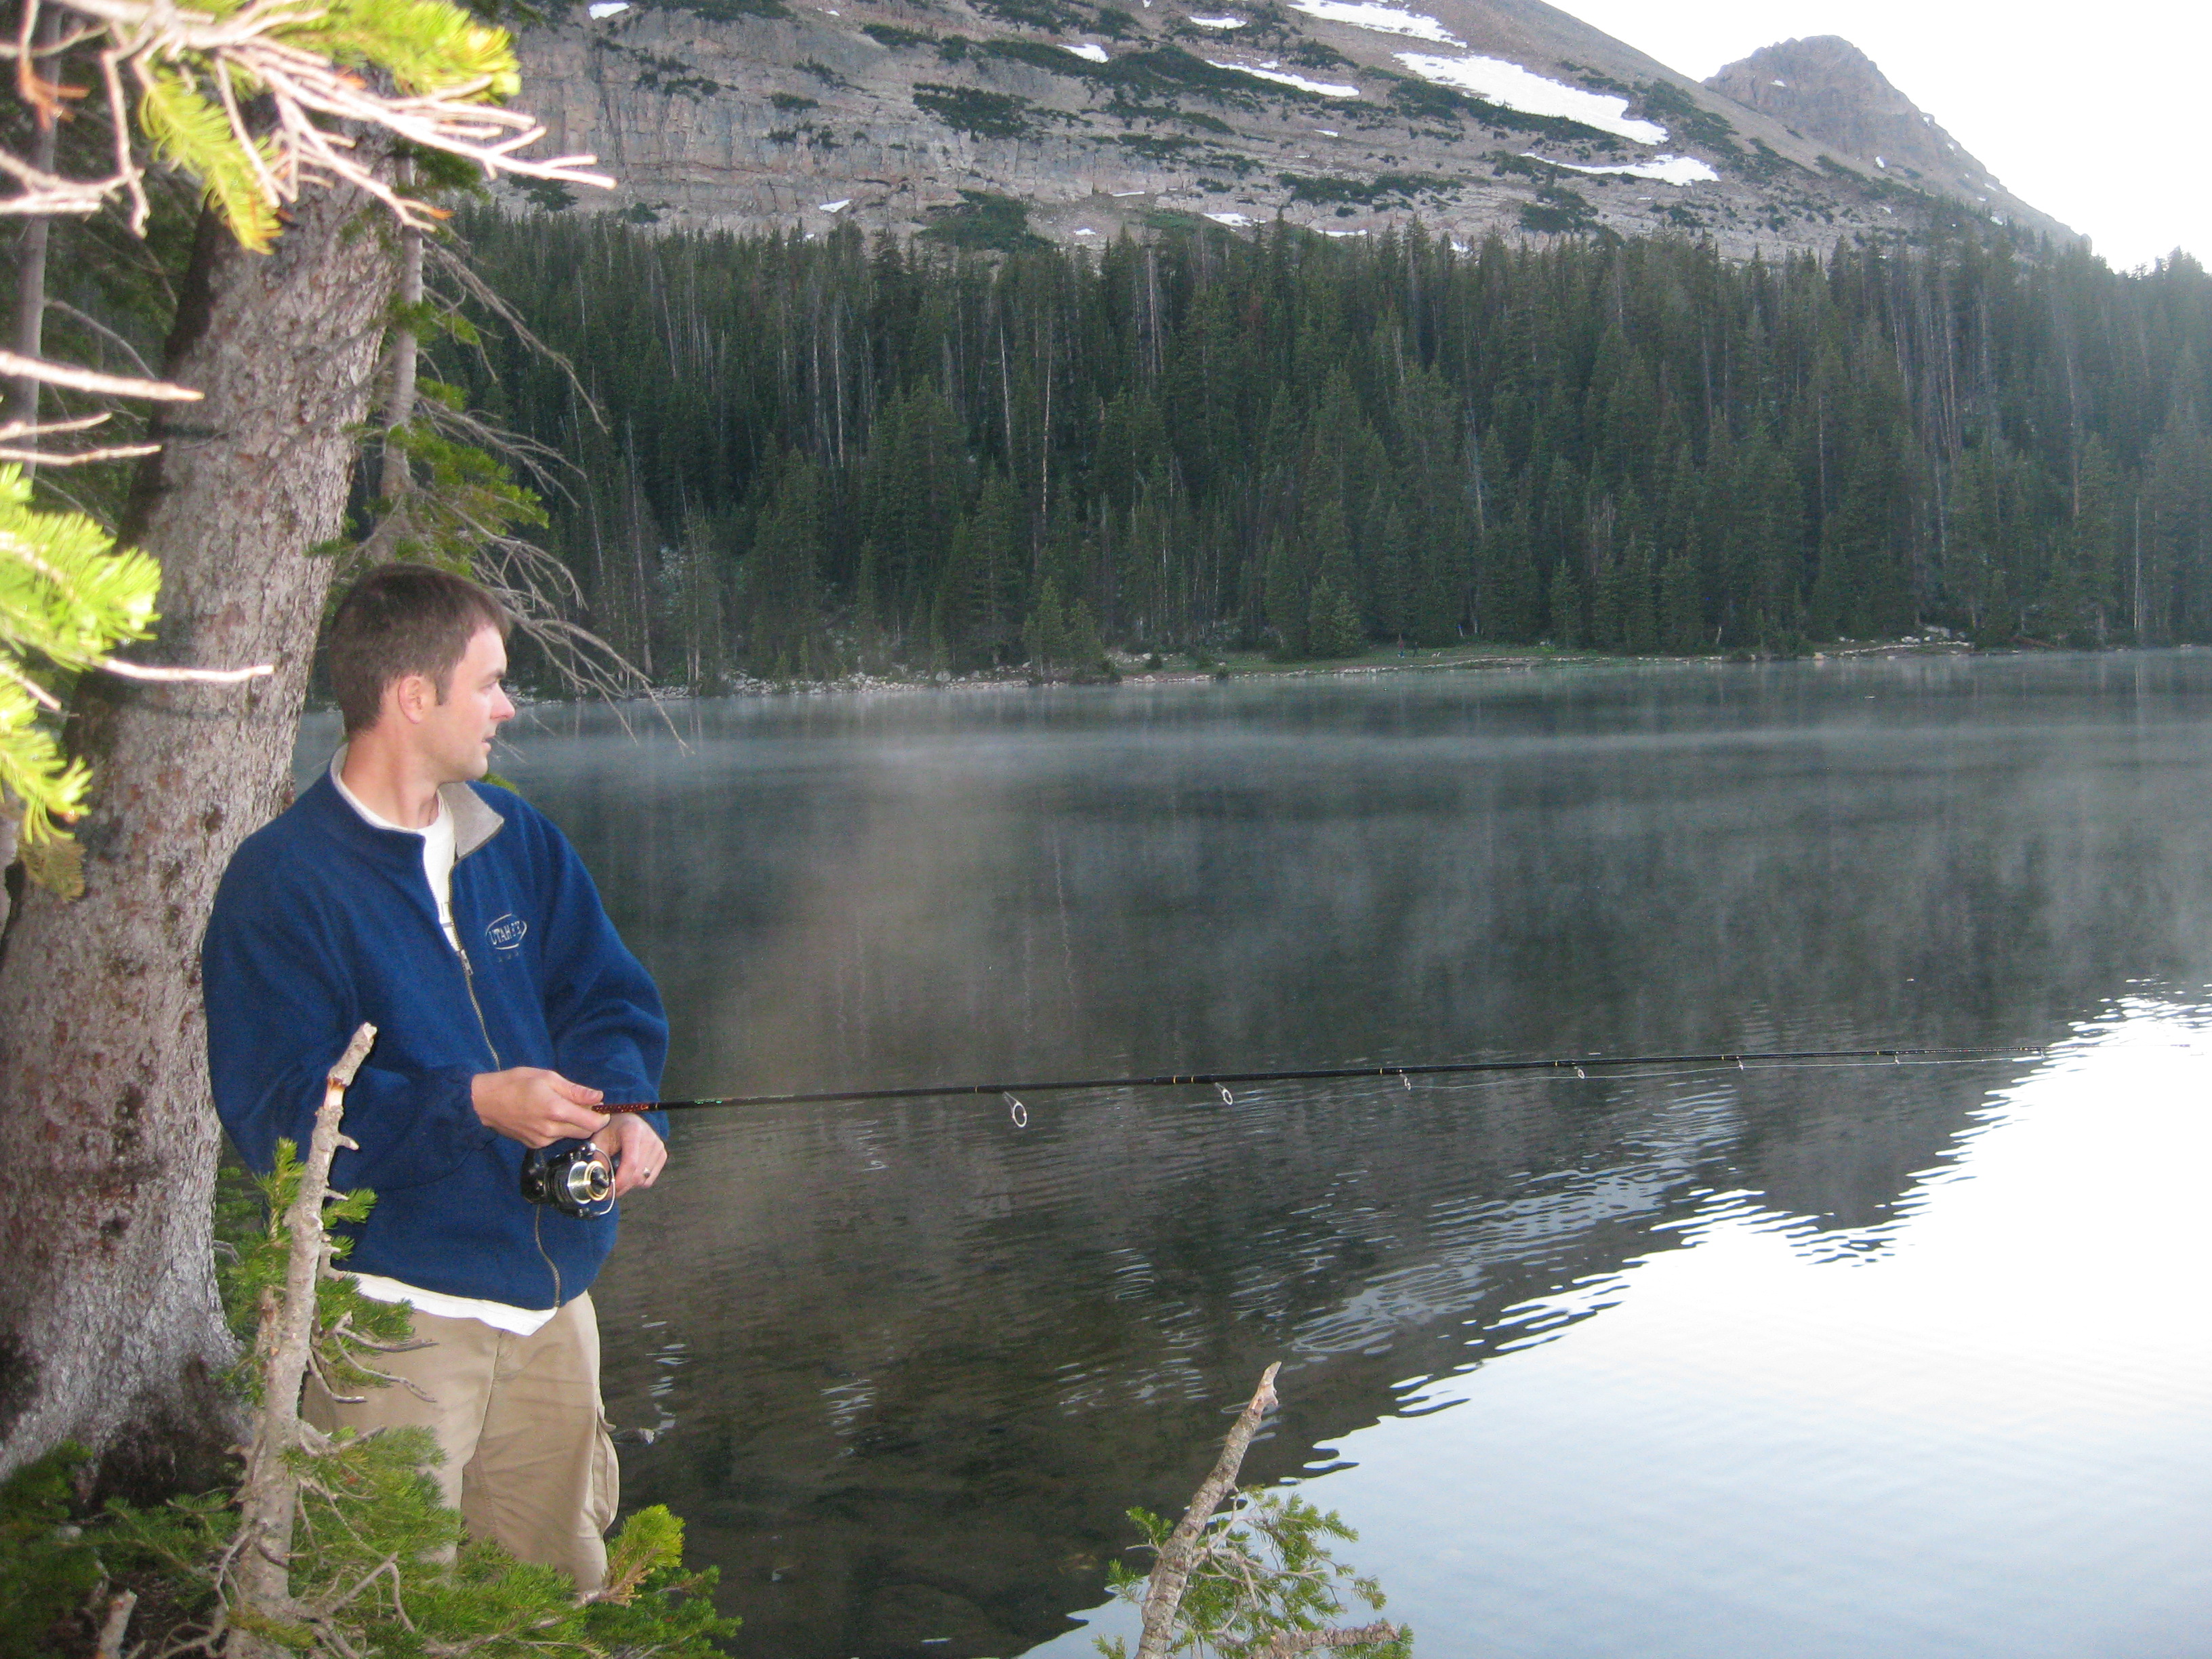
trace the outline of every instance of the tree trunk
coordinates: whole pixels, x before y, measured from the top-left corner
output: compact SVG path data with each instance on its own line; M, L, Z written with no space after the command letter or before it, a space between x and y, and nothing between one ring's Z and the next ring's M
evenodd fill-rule
M412 487L410 465L403 444L394 441L392 434L413 417L416 397L418 343L411 308L420 307L423 299L423 232L410 224L398 228L398 266L397 298L401 307L410 308L404 320L392 329L390 343L391 374L383 422L386 433L381 458L380 488L383 495L394 502ZM398 167L400 185L411 183L411 165L403 161Z
M339 530L353 447L346 429L362 420L394 273L389 228L374 204L353 191L306 193L270 255L247 253L204 214L167 355L166 375L207 394L155 421L168 446L141 471L122 537L160 559L165 573L155 660L216 667L272 661L275 675L239 687L87 681L76 701L71 744L94 768L94 806L76 831L85 850L85 896L66 904L40 890L27 896L0 959L0 1134L13 1166L0 1189L0 1229L12 1255L0 1284L0 1475L73 1438L100 1454L101 1485L126 1493L211 1485L236 1427L216 1377L234 1353L211 1279L210 1197L219 1133L209 1101L197 951L216 885L236 844L288 799L291 755L331 564L303 554Z

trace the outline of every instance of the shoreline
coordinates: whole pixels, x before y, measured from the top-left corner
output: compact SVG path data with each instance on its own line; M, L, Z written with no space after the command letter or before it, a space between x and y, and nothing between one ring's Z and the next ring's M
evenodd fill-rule
M854 674L826 680L777 682L743 676L710 692L690 688L655 688L620 702L679 702L723 697L805 696L857 693L901 695L1044 690L1080 687L1220 684L1243 679L1341 678L1464 672L1532 672L1546 669L1705 665L1718 668L1907 657L2025 655L2024 647L1978 647L1964 641L1908 638L1891 641L1834 642L1800 655L1717 653L1630 655L1569 648L1455 647L1364 654L1352 659L1279 660L1259 653L1237 653L1221 659L1225 675L1209 668L1143 667L1143 659L1115 654L1115 679L1031 678L1023 671L1009 669L915 676ZM547 705L574 702L574 698L544 698Z

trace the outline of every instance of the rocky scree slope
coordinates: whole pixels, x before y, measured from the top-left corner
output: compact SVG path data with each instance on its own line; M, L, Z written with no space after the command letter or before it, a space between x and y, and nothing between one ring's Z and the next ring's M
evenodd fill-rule
M552 148L593 152L622 184L611 196L540 185L507 197L544 210L613 210L644 222L751 232L795 228L817 234L843 222L974 246L1010 246L1030 236L1087 243L1188 215L1238 228L1280 217L1330 234L1368 234L1415 218L1462 242L1493 229L1526 234L1671 231L1711 237L1728 255L1830 246L1853 233L1893 237L1981 212L1677 73L1539 0L602 0L523 35L526 101L550 126Z
M1837 36L1789 40L1764 48L1720 70L1705 83L1706 89L1766 115L1810 142L1925 191L1974 207L2000 224L2013 223L2060 240L2072 240L2075 233L2011 194L1931 116L1922 111L1851 43Z

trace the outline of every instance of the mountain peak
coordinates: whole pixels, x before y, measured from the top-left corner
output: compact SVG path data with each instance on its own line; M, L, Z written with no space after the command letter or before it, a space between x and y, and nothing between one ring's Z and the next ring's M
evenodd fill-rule
M1710 239L1731 258L1778 247L1822 252L1854 235L1888 242L1991 210L1980 176L1940 170L1929 186L1843 144L1826 143L1686 77L1540 0L571 0L521 37L526 82L555 148L597 154L622 186L586 210L615 210L639 222L820 235L845 226L999 248L1042 238L1097 245L1179 220L1249 227L1278 219L1329 235L1379 234L1415 221L1464 245L1493 230L1535 235L1668 233ZM1822 73L1860 106L1885 91L1907 124L1919 116L1870 65L1841 59ZM512 199L560 211L568 191L517 188Z
M1863 51L1840 36L1823 35L1779 41L1724 67L1704 83L1707 88L1771 118L1794 131L1925 191L1954 198L2007 221L2069 240L2075 233L2008 191L1973 155L1893 83Z

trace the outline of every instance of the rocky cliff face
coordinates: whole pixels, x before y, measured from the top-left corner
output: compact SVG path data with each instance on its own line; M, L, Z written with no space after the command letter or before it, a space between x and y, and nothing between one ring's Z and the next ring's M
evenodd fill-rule
M816 234L840 223L1000 246L1031 234L1082 243L1185 215L1237 227L1282 217L1332 234L1364 234L1415 218L1461 241L1496 228L1522 234L1669 230L1712 237L1727 253L1829 246L1852 232L1895 235L1960 210L1902 173L1674 71L1537 0L1265 0L1262 4L1065 0L604 0L523 39L526 96L562 149L594 152L621 184L607 198L541 189L526 198L543 209L616 210L640 221L750 231L796 228Z
M1814 143L1832 147L1858 163L1985 213L2000 223L2014 222L2056 237L2070 239L2074 233L2007 191L1971 154L1891 82L1874 63L1848 41L1832 35L1779 42L1723 69L1705 83L1707 89L1770 117Z

